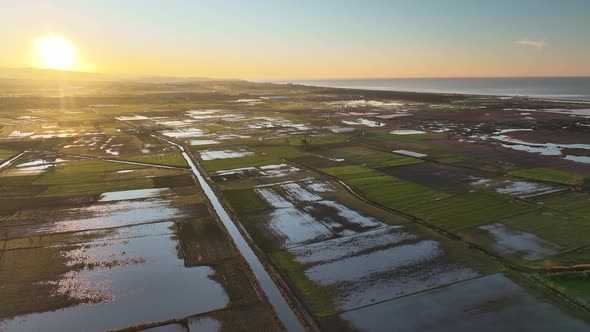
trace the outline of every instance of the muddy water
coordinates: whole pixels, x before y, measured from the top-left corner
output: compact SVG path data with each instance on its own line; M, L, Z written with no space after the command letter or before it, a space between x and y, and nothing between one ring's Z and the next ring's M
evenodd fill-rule
M395 130L390 132L390 134L397 135L410 135L425 134L426 132L418 130L405 130L401 129L399 130Z
M284 246L291 246L303 243L306 243L329 238L334 236L330 229L307 213L298 209L292 207L290 208L284 208L273 210L266 215L265 214L267 227L276 239L280 239Z
M436 289L344 313L340 317L350 323L354 329L365 331L381 331L385 325L389 331L417 331L465 332L472 331L490 332L497 331L588 331L587 323L561 310L542 298L536 297L530 292L502 274L496 274Z
M204 266L186 268L183 261L177 254L177 243L171 230L173 224L168 222L151 225L134 226L106 238L78 245L71 249L64 247L60 254L68 259L71 270L59 276L56 280L40 281L54 286L56 296L64 295L71 299L80 301L82 304L53 311L23 315L0 322L0 331L101 331L118 329L151 321L164 321L225 308L230 300L222 285L213 279L216 267ZM83 264L85 268L75 268L79 264ZM47 250L45 249L25 249L29 250Z
M313 181L308 181L305 183L308 188L317 193L323 193L336 191L336 187L335 187L331 184L327 182L317 181L315 181L311 180Z
M354 121L347 120L343 120L342 122L349 125L364 125L370 127L381 127L385 125L385 123L374 121L362 118L359 118Z
M167 191L169 191L169 188L150 188L148 189L141 189L121 191L109 192L105 192L100 196L99 201L103 202L112 201L127 200L143 198L152 198L156 196L160 196Z
M143 332L187 332L186 328L182 325L178 324L171 324L169 325L159 326L157 327L140 330ZM217 331L213 329L206 329L208 330L203 330L206 331Z
M144 200L115 201L92 205L87 207L69 209L64 211L63 218L52 222L47 222L39 223L34 226L26 225L22 225L21 228L26 230L29 234L48 234L62 232L68 232L117 227L167 220L178 218L187 217L187 213L178 207L170 206L170 201L159 199L148 199ZM34 215L40 212L34 209L30 214ZM29 214L21 216L26 220Z
M526 181L514 181L499 187L495 188L495 191L504 194L515 196L521 198L534 197L532 196L542 195L559 191L563 190L566 188Z
M314 265L327 263L339 260L347 257L356 255L376 247L386 247L404 241L416 239L416 235L407 232L400 226L390 226L384 229L374 230L366 232L361 236L344 237L336 240L319 242L308 245L290 249L290 252L295 255L300 263Z
M226 159L239 158L247 156L253 155L253 152L242 149L240 150L205 150L200 153L201 159L206 160Z
M285 189L286 195L290 201L299 203L302 202L308 202L320 200L322 197L314 194L308 191L303 188L297 183L289 183L280 186Z
M385 226L386 225L373 218L365 216L358 212L333 201L320 201L304 208L308 213L321 215L327 213L325 217L321 218L321 222L330 228L331 230L340 235L352 235L362 231Z
M590 163L590 157L586 156L579 156L571 155L567 155L564 159L578 162L583 163Z
M491 224L478 227L487 232L494 238L496 242L493 246L494 250L502 254L517 254L527 260L536 260L559 252L561 248L556 244L541 238L533 234L517 230L513 230L500 223Z
M213 206L215 212L224 225L242 255L254 273L268 299L281 321L289 331L304 331L303 326L270 276L233 221L210 186L185 150L182 146L171 141L155 136L156 137L164 140L180 149L184 158L191 168L192 172L196 176L201 187Z
M334 293L334 300L338 310L346 311L374 303L475 277L480 273L461 263L455 263L449 259L447 251L440 242L424 238L420 235L413 232L411 228L391 226L349 237L343 237L287 249L297 262L305 266L305 276L319 285L330 288Z
M255 190L265 201L275 208L282 208L293 207L293 204L287 200L270 188L260 188Z
M421 158L426 157L429 155L421 153L405 150L395 150L391 152L393 152L399 154L408 156L413 157Z
M220 142L216 140L192 140L191 139L190 144L194 146L205 145L219 144Z

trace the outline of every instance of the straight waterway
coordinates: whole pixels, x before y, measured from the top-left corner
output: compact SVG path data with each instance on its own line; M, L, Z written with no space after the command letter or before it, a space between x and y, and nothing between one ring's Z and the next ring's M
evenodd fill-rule
M252 270L266 296L273 307L279 318L288 331L304 331L305 329L288 303L262 264L227 212L210 186L185 150L184 147L172 141L158 136L153 136L169 143L180 149L184 158L189 165L193 173L197 178L199 183L212 205L217 215L224 225L242 255Z
M1 164L0 165L0 170L4 168L9 166L10 165L24 154L28 151L24 151L14 157Z

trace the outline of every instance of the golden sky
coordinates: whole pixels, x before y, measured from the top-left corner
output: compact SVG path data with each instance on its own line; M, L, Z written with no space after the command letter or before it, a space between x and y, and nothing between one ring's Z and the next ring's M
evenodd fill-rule
M590 42L587 37L590 2L542 3L533 0L484 2L463 0L433 1L326 0L321 2L305 0L295 1L190 1L113 1L23 0L9 2L0 12L0 20L5 28L0 31L0 67L48 67L122 75L165 75L255 79L260 78L285 79L403 77L540 76L590 75ZM59 46L55 52L51 45L39 56L39 40L46 41L52 38L64 39L70 46Z

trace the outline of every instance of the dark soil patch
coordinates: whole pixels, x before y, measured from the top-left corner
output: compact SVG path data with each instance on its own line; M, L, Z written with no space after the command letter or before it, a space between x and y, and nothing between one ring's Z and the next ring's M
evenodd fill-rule
M538 154L512 150L499 145L479 144L475 144L464 142L445 140L440 140L433 143L450 152L459 154L488 163L502 166L506 168L546 168L579 174L583 176L590 176L590 164L586 164L569 161L562 159L561 156L545 156Z
M488 178L498 175L494 173L458 167L430 162L416 164L388 167L379 169L384 173L413 182L439 190L454 193L468 190L470 183L482 178Z
M158 177L153 178L152 180L154 187L158 188L165 187L170 187L185 186L194 185L193 177L189 174L181 174L183 175L178 175Z
M548 143L571 144L590 144L590 132L574 131L572 127L565 130L557 130L541 129L530 131L520 131L507 133L510 137L532 143Z
M307 166L311 168L318 169L325 168L342 166L342 163L325 158L323 158L316 156L306 156L290 159L293 161L300 164Z
M226 259L235 256L236 252L227 240L224 234L215 221L209 218L178 222L177 224L179 229L178 234L183 256L185 262L185 266L189 267L206 264L217 260Z

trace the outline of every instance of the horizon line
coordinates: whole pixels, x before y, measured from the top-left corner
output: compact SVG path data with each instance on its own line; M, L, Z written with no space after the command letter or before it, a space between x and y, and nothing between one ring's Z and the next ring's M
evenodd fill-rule
M288 80L297 81L312 81L349 80L376 80L399 79L471 79L494 78L590 78L590 74L584 74L580 75L542 75L520 76L422 76L410 77L406 76L396 77L395 76L389 77L345 77L323 78L283 78L279 79L269 78L248 78L244 80L253 81L290 81Z
M361 80L366 80L413 79L491 79L514 78L590 78L590 73L578 75L532 75L526 76L516 75L480 76L391 76L369 77L332 77L310 78L241 78L237 77L231 78L223 78L204 76L200 76L196 74L179 75L177 74L156 74L146 73L142 74L122 73L106 73L98 71L87 71L65 70L50 68L30 67L0 67L0 69L19 70L29 69L47 71L69 73L92 74L116 77L118 76L147 77L164 77L187 78L212 79L217 80L242 80L256 82L277 82L300 81L327 81L340 80L344 81Z

